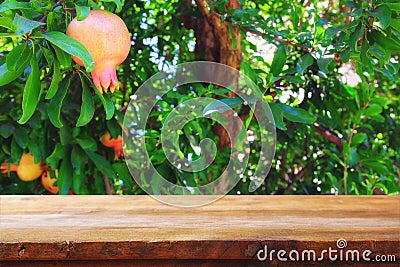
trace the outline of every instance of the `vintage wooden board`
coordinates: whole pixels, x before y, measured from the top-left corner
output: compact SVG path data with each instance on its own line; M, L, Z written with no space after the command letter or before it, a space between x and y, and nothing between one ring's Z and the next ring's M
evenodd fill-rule
M225 260L231 266L255 266L267 264L278 265L283 263L277 257L277 251L281 249L286 251L287 264L295 266L300 264L287 258L291 250L302 252L312 250L316 252L316 261L305 253L303 264L342 265L347 264L361 266L376 262L375 256L395 256L397 261L386 262L384 266L398 266L400 261L400 198L392 196L227 196L212 204L197 208L180 208L164 205L147 196L0 196L0 229L0 257L3 266L61 266L64 260L69 260L69 266L109 266L113 263L117 266L159 266L163 263L176 266L221 266L221 262ZM354 261L349 253L348 260L339 260L340 249L345 256L347 250L359 250L360 261ZM266 246L268 251L275 250L275 254L261 262L257 258L257 253ZM336 248L338 257L334 262L325 254L322 261L317 261L323 251ZM371 250L370 262L364 261L361 254L366 250ZM340 238L346 240L347 246L338 248L337 242Z

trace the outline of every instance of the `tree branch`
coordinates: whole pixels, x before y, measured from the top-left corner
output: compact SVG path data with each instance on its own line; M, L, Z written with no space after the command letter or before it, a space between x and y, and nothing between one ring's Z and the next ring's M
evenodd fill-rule
M104 182L105 190L107 195L112 195L112 192L111 187L109 181L109 179L106 175L103 180Z
M336 135L329 130L324 128L317 123L313 123L316 128L317 133L322 136L329 140L329 141L333 143L338 147L340 151L343 149L343 141Z
M52 7L52 11L53 10L58 6L62 4L62 0L58 0ZM39 21L40 22L44 23L43 22L47 19L48 14L46 11L46 15L42 17Z
M213 11L211 13L210 10L208 8L208 3L207 5L206 0L196 0L196 3L198 8L201 13L212 25L214 29L219 27L220 25L219 21L220 22L218 14Z
M225 18L224 21L228 22L229 23L233 26L237 26L238 28L242 30L253 34L259 36L266 38L270 38L275 41L279 43L283 43L289 46L297 47L302 49L303 50L308 52L312 52L316 50L315 49L307 47L307 46L299 44L277 37L271 36L253 29L251 29L233 22L230 20ZM212 23L213 27L218 27L222 24L220 22L222 17L221 15L215 12L210 12L207 7L209 7L208 6L205 0L196 0L197 7L204 17L205 17Z
M312 166L312 162L310 161L308 161L307 165L304 167L299 167L296 173L293 172L291 176L293 176L293 179L290 179L289 184L288 182L286 190L291 192L293 189L294 184L295 182L300 180L306 173L310 173L311 171Z
M312 52L316 50L308 47L300 44L294 43L290 41L282 39L282 38L270 36L270 35L262 33L258 31L239 25L238 26L239 28L245 31L261 37L270 38L275 41L277 42L286 44L286 45L300 48L305 51L310 52ZM226 21L230 22L232 25L233 23L228 20Z

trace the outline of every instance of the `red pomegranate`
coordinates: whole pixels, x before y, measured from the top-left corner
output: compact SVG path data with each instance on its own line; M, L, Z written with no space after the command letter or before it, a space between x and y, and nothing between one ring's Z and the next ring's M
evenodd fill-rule
M76 18L71 21L67 29L66 34L70 37L78 41L84 45L94 59L95 65L94 69L91 74L95 86L102 92L107 92L109 87L111 92L119 89L119 85L116 73L116 66L120 64L125 60L129 53L131 43L130 39L130 35L126 26L122 19L116 15L110 12L102 10L92 10L86 19L79 21ZM80 59L73 56L73 60L83 67L83 63Z
M50 170L48 170L44 172L41 177L41 180L43 187L51 193L54 194L58 194L58 190L59 192L58 186L57 186L53 184L57 181L58 175L58 170L55 170L55 177L51 177L50 172Z
M102 144L107 147L111 148L114 150L115 160L116 160L122 156L123 156L123 140L121 135L118 136L117 139L112 139L110 133L107 131L100 139Z
M44 163L42 162L36 163L35 164L33 155L29 152L22 155L21 157L18 165L5 163L2 164L1 167L2 174L5 175L10 171L13 172L13 171L17 172L17 174L20 180L27 182L35 180L41 176L44 170Z

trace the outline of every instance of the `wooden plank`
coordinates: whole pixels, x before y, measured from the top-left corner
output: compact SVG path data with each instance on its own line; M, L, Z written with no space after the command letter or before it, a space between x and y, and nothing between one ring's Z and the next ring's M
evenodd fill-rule
M261 262L256 262L253 260L110 260L98 261L100 260L84 261L68 261L66 265L66 261L21 261L17 262L13 261L2 262L2 267L27 267L25 266L34 267L53 267L62 266L85 267L95 266L96 267L107 267L111 266L126 267L141 267L145 266L158 267L163 266L186 267L190 266L191 267L202 266L200 267L223 266L235 267L252 266L265 266L265 264Z
M348 250L373 251L372 257L378 255L394 255L398 262L386 262L396 267L400 258L400 201L399 197L381 196L227 196L212 204L196 208L180 208L164 205L147 196L1 196L0 227L0 259L4 261L27 260L72 260L76 263L85 260L148 260L149 265L152 260L241 260L244 266L251 266L245 262L249 261L258 266L257 253L267 245L268 251L284 249L288 253L292 250L302 251L313 250L319 255L330 247L339 251L336 243L338 239L346 239L347 247L342 249L344 253ZM279 264L276 254L265 260L270 264ZM337 265L337 262L324 258L323 265ZM369 263L361 260L358 265Z
M2 262L2 267L56 267L60 266L83 267L107 267L111 266L118 267L141 267L145 266L150 267L170 266L177 267L223 267L227 266L232 267L258 267L273 266L262 262L251 260L107 260L101 261L97 260L87 261L80 260L66 261L27 261L8 261ZM360 267L367 267L374 266L369 263L364 263L360 262L352 263L351 262L345 265ZM295 267L300 266L299 262L288 262L279 266ZM399 263L383 263L375 266L389 266L398 267ZM339 266L338 263L329 265L324 263L323 266ZM345 266L342 262L340 266ZM314 264L312 265L305 265L308 266L315 266Z

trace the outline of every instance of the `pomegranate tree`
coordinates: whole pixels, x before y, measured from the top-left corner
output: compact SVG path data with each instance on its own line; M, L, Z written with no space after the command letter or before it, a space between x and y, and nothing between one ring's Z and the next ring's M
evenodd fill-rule
M119 85L116 73L116 66L120 64L125 60L129 53L131 42L128 30L123 20L116 15L110 12L102 10L92 10L86 19L79 21L76 18L72 20L67 29L66 34L70 37L82 43L92 56L95 63L94 69L91 73L94 85L102 92L107 92L109 87L111 92L119 89ZM83 62L78 58L73 56L73 60L78 64L84 66Z

